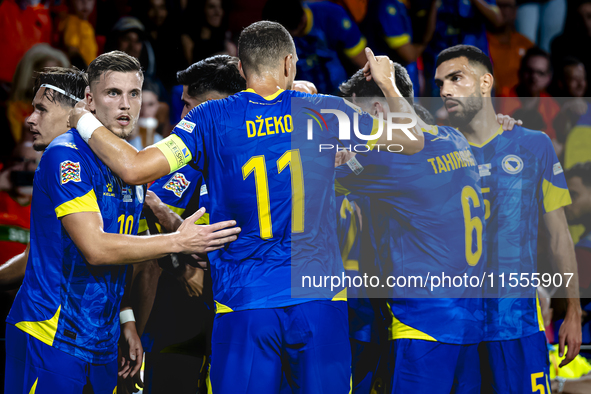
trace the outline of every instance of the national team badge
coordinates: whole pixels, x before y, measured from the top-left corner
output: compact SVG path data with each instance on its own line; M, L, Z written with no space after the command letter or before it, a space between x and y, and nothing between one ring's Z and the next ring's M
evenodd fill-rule
M504 171L510 174L517 174L523 170L524 164L521 158L515 155L508 155L503 158L502 163L502 167Z
M60 176L62 185L68 183L69 181L76 182L81 182L80 165L78 162L76 163L69 161L65 161L60 164Z
M186 179L182 173L176 173L163 187L164 189L172 191L176 196L180 198L186 189L187 189L191 182Z
M183 119L175 126L189 133L192 133L196 125L195 123L188 121Z

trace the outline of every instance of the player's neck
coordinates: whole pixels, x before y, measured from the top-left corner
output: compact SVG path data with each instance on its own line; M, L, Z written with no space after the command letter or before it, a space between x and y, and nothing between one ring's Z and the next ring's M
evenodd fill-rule
M476 115L468 125L459 127L459 129L469 142L480 145L484 143L499 130L500 124L498 123L494 109L490 100L485 100L485 103L483 107Z
M259 96L266 97L274 94L281 89L285 90L285 80L281 81L273 75L267 74L263 76L255 75L248 77L246 83L247 88L255 91Z

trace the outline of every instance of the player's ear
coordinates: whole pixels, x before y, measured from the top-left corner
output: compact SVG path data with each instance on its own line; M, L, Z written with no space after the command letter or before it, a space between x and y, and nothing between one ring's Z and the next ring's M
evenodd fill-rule
M290 76L291 70L293 66L292 60L293 56L291 53L284 58L284 71L283 69L284 75L287 78L291 77Z
M243 69L241 61L239 59L238 66L239 73L243 79L247 80L246 79Z
M380 118L384 118L384 115L386 111L381 102L379 101L375 101L372 106L374 111L374 116ZM383 115L379 116L379 114L380 113Z
M95 112L95 106L92 94L88 85L85 89L85 100L86 100L88 105L91 112Z
M481 92L483 96L491 96L491 92L493 87L494 81L494 77L489 73L485 73L482 77L481 75L480 82Z

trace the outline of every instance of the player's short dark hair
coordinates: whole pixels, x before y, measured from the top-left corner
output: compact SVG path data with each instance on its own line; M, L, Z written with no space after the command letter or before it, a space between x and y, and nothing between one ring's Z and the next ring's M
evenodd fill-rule
M567 180L576 177L580 177L583 183L586 187L591 188L591 161L587 161L589 162L578 163L569 169L565 171L565 177Z
M227 55L216 55L193 64L186 69L177 73L177 82L188 87L188 96L195 97L207 92L212 91L230 95L234 94L242 90L246 89L246 82L239 72L238 67L238 58Z
M519 71L521 73L525 68L529 60L534 57L542 57L546 59L548 64L548 71L552 73L552 64L551 59L549 53L538 47L535 46L528 49L522 59L521 59Z
M363 70L358 70L350 79L339 86L339 89L343 97L350 97L354 96L359 97L384 97L383 93L373 79L368 82L364 75ZM393 62L393 66L395 70L395 83L402 96L406 98L408 102L412 105L414 100L414 91L412 81L406 69L401 65L399 63Z
M246 75L252 72L256 74L265 69L276 67L281 60L286 56L290 54L296 55L293 41L287 30L279 23L267 21L259 21L248 26L241 32L238 45L238 56L242 64L243 71Z
M420 104L414 103L413 106L415 112L420 119L428 125L434 125L436 124L434 116L424 107Z
M99 80L101 75L107 72L113 71L118 72L139 72L143 79L143 74L139 60L121 51L112 51L100 55L91 62L87 70L89 85Z
M484 66L488 73L493 74L493 69L491 60L486 54L475 46L467 45L457 45L441 51L437 57L436 63L436 67L439 67L443 62L462 57L466 57L470 63Z
M299 25L302 19L304 12L304 10L300 0L268 0L265 5L262 12L262 19L279 23L285 27L289 31L295 30Z
M86 74L75 67L71 68L55 67L47 67L35 74L34 88L33 95L35 96L43 84L52 85L63 90L66 94L71 95L80 99L84 99L86 86L88 85L88 80ZM77 101L53 89L47 88L44 95L52 102L57 103L65 107L74 107Z

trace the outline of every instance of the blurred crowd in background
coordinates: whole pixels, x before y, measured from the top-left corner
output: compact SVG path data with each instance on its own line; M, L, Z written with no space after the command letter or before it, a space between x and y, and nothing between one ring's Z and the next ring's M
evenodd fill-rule
M157 118L156 139L167 135L180 116L182 106L176 72L195 62L216 54L237 55L237 36L245 26L262 19L277 21L285 26L293 36L298 53L298 79L313 81L320 93L336 93L339 84L365 64L365 46L404 65L412 78L416 97L438 97L439 91L433 82L435 59L441 50L457 44L475 45L492 57L495 76L495 96L500 97L532 97L528 100L508 100L498 109L507 114L517 112L530 127L545 130L553 140L561 159L571 126L587 115L586 95L589 77L585 71L591 66L591 1L571 0L344 0L303 2L295 0L3 0L0 4L0 54L0 128L1 136L0 157L8 159L17 143L28 139L26 119L31 111L33 72L48 66L74 66L82 70L100 53L117 49L139 58L146 75L142 118ZM445 122L445 111L437 112L433 105L425 105L436 114L439 122ZM139 148L144 140L133 143Z

